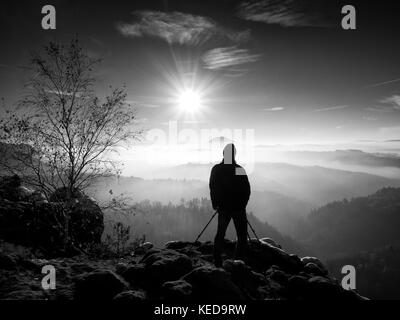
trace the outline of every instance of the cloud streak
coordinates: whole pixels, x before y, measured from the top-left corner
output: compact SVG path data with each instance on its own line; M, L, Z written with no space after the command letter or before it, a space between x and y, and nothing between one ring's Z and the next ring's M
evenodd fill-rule
M280 107L273 107L269 108L265 108L262 110L269 112L275 112L282 111L286 108Z
M133 14L133 22L129 23L121 22L116 25L118 31L123 35L129 37L137 37L152 36L163 40L170 44L200 45L213 37L218 37L230 40L236 43L241 43L249 40L250 34L250 30L238 31L229 30L220 26L213 20L207 17L178 12L144 11L135 11Z
M350 107L347 105L338 105L340 106L336 106L323 108L313 110L313 112L325 112L339 110L344 109Z
M250 63L255 62L261 57L257 54L252 54L246 49L240 49L234 46L230 47L217 48L210 50L205 53L202 58L205 68L211 70L228 70L232 67ZM239 69L233 70L230 71L244 71L243 69Z
M286 27L304 27L308 26L319 27L327 27L333 24L327 22L327 17L324 17L323 11L325 3L325 1L310 0L252 0L242 2L238 7L237 14L241 19L252 21L261 22L269 24L277 24ZM320 3L324 1L324 5Z
M383 86L389 84L400 82L400 78L396 78L398 79L395 79L387 81L376 83L363 87L363 89L376 87Z
M366 108L368 111L377 112L387 112L400 111L400 95L394 95L383 99L379 101L380 105L375 106Z

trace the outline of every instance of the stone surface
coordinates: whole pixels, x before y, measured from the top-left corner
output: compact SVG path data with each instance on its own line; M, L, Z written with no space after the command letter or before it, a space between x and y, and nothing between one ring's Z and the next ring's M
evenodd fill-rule
M79 300L110 300L114 298L117 294L127 289L128 286L124 280L117 275L111 271L107 270L101 270L86 274L81 276L76 280L75 287L75 298Z
M183 280L175 280L177 281L173 281L165 282L162 287L163 291L163 295L165 299L173 301L187 301L191 300L191 298L193 290L192 285L187 282Z

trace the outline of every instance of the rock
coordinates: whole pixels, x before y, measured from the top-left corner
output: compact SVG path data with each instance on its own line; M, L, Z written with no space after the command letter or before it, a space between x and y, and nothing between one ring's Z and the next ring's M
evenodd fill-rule
M192 294L192 286L187 282L183 280L175 280L177 281L172 281L166 282L162 285L162 289L163 295L166 300L177 301L189 301Z
M48 203L47 199L44 193L41 192L36 190L37 191L34 191L30 197L29 201L34 203L35 204L39 205L40 204L44 204Z
M18 194L18 198L23 201L29 201L34 193L34 190L22 185L20 185L16 190L16 191Z
M122 279L114 273L108 270L101 270L86 274L81 276L76 280L75 285L75 298L81 300L110 300L114 297L119 293L127 289L128 286L123 279Z
M92 266L86 263L80 262L76 262L78 263L73 263L70 268L71 268L72 271L78 274L89 273L95 271L95 268Z
M131 302L133 303L142 302L146 300L146 294L142 291L135 291L131 290L129 291L125 291L118 294L113 298L114 301L121 302Z
M99 206L93 201L87 197L76 199L76 201L65 204L70 213L71 221L70 229L71 229L72 236L76 245L80 246L84 246L88 244L94 244L101 243L101 237L103 233L104 227L103 214Z
M149 250L153 248L153 244L150 242L146 242L142 244L135 249L135 254L140 255L144 254L149 251Z
M197 248L197 250L203 254L212 254L213 252L214 246L213 242L209 241L205 242L200 244Z
M1 177L0 180L0 197L1 199L5 199L11 201L20 201L18 189L21 185L21 180L19 176L17 175L12 175L14 176L9 176Z
M19 300L23 301L30 300L44 300L46 299L46 295L43 291L23 290L16 290L6 295L5 299L8 300Z
M67 188L59 188L50 197L50 202L61 204L65 211L66 209L70 216L70 232L76 246L84 246L90 244L96 244L100 243L104 228L103 214L100 208L96 202L81 191L76 189L70 195Z
M29 202L17 201L11 201L4 199L0 199L0 238L13 243L41 249L48 255L56 255L64 254L72 255L81 253L77 248L100 243L104 227L102 211L98 205L87 197L82 196L80 199L63 203L61 202L56 203L38 202L33 204ZM65 211L70 216L69 237L72 241L68 248L65 248L64 243L65 237L64 232L65 230L62 224L65 220L64 215ZM68 249L67 252L63 249Z
M121 262L117 263L117 264L115 268L116 272L118 275L122 275L129 269L130 265L126 263L122 262Z
M267 278L271 279L275 281L284 286L286 286L288 283L288 279L291 277L276 266L272 266L266 273Z
M193 294L195 299L204 299L216 301L227 300L244 300L246 296L232 280L229 274L221 268L217 268L208 266L202 266L193 270L182 278L184 280L191 284L193 288Z
M315 263L309 262L304 267L304 271L310 274L312 274L318 276L323 276L327 275L327 271L325 270L323 270L317 265Z
M283 248L272 239L265 237L267 238L261 238L260 241L261 241L268 244L280 249L281 249Z
M0 199L5 199L11 201L21 201L33 203L47 201L45 196L42 192L33 189L29 187L22 184L22 179L17 175L12 176L0 177Z
M162 251L161 249L157 249L153 248L153 249L148 250L143 256L140 262L142 262L147 259L147 257L156 253L161 253Z
M91 259L82 255L71 258L36 259L33 250L21 250L0 240L0 299L92 300L141 301L145 300L164 299L177 302L181 301L196 302L203 300L218 301L232 301L274 299L315 300L319 299L353 301L367 299L352 290L347 291L342 288L337 280L331 278L327 275L321 276L321 269L316 263L309 262L303 266L303 262L296 256L287 254L280 249L268 244L251 244L251 254L260 253L261 262L250 264L241 260L224 259L223 268L215 268L208 260L210 256L197 250L202 244L181 243L173 242L177 249L149 249L139 262L135 262L136 258L126 257L117 260ZM42 265L54 265L57 271L57 290L44 291L41 287ZM269 265L263 272L256 272L254 266L262 269ZM182 252L192 252L189 256ZM22 203L17 202L17 207ZM232 247L229 241L228 247Z
M230 273L233 281L249 298L260 299L260 293L258 290L259 287L266 284L266 280L263 275L252 271L250 267L246 265L243 261L239 260L232 260L228 259L223 262L223 267L226 271Z
M315 299L336 299L345 298L344 291L344 289L329 279L321 276L316 276L308 279L308 298Z
M302 258L301 257L301 261L304 266L305 266L309 263L313 263L319 267L324 273L324 274L328 274L328 271L324 265L318 258L314 257L307 256Z
M146 285L147 279L147 275L146 271L145 264L141 263L130 266L127 269L121 273L121 276L132 285Z
M267 282L267 284L259 289L262 294L263 294L264 298L269 300L272 299L285 299L286 297L286 292L287 290L282 285L275 281L271 280Z
M353 290L344 290L344 294L348 300L353 301L364 301L369 300L368 298L361 295L355 291Z
M164 247L167 249L177 250L187 248L185 247L192 246L196 246L196 247L200 244L198 243L193 243L185 241L170 241L166 243Z
M288 281L289 298L295 299L300 297L303 295L307 288L308 282L308 278L301 276L297 275L289 278Z
M6 254L0 252L0 269L11 270L13 270L18 267L17 266L16 260L13 256Z
M50 202L55 202L64 203L72 200L72 201L80 199L87 198L87 196L81 191L77 189L73 189L71 193L68 188L64 187L63 187L54 191L50 196Z
M273 265L278 265L281 270L291 273L296 273L302 270L303 266L300 260L296 259L295 257L291 256L281 249L275 247L265 242L257 241L251 241L248 245L247 263L251 267L256 271L263 272L269 269Z
M143 261L145 265L148 276L152 281L154 285L160 285L166 281L175 280L179 279L179 278L192 270L192 260L187 256L183 254L173 250L166 249L164 250L150 255L146 257Z

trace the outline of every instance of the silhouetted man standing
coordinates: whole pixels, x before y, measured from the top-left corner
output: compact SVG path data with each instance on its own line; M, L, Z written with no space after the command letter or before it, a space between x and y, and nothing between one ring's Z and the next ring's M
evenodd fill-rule
M237 235L237 243L235 255L235 259L243 259L247 245L247 225L246 208L250 195L250 186L248 178L244 169L235 162L236 148L232 143L225 146L223 153L223 161L212 168L209 184L212 204L213 208L218 211L218 228L214 243L214 261L216 266L222 266L222 260L221 256L226 230L232 218L233 220Z

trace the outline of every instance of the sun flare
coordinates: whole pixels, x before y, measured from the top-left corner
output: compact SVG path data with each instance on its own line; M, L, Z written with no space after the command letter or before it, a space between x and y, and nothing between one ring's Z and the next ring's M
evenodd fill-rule
M191 89L187 89L185 90L179 94L178 99L178 105L181 110L185 112L192 113L194 113L200 110L202 106L202 101L201 94Z

